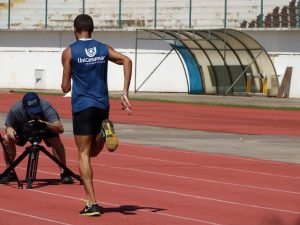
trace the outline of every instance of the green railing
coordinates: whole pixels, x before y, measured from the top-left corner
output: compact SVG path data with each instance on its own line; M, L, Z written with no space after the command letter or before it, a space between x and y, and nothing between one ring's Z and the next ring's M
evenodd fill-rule
M283 8L282 1L276 0L270 1L262 0L258 0L256 5L251 1L243 1L245 5L235 5L239 1L223 0L214 0L212 5L209 0L183 0L179 1L161 0L113 0L109 1L101 0L55 0L38 2L34 4L15 2L12 0L7 0L7 3L0 3L0 29L66 29L71 28L73 19L80 13L87 13L91 15L96 22L96 29L108 29L165 28L172 29L189 28L193 29L218 28L257 28L272 27L272 20L271 25L266 23L266 15L271 14L276 7ZM289 22L283 26L292 27L300 27L300 7L299 0L287 0L285 5L291 9L291 3L295 7L294 12L287 15L291 22L294 15L296 23ZM276 27L282 27L280 20ZM272 19L272 14L268 16Z

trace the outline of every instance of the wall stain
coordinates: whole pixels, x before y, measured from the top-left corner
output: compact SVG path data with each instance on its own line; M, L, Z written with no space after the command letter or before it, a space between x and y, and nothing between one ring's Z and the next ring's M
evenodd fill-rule
M27 0L11 0L10 3L10 7L13 8L14 6L14 4L23 3L27 2L25 1ZM8 9L8 2L6 3L0 3L0 9Z

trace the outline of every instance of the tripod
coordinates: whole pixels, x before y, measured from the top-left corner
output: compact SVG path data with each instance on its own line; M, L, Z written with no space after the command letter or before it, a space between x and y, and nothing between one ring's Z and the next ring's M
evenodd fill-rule
M0 140L3 150L8 162L9 162L10 166L11 167L13 163L10 158L8 152L7 152L3 142L3 139L0 133ZM14 168L13 167L10 171L12 171L14 175L17 180L19 190L20 189L24 188L23 187L23 184L22 183L19 179L17 174L16 173ZM9 173L9 171L5 174L3 173L4 174L0 174L0 180L7 175L7 173Z
M37 142L33 142L32 141L31 146L26 147L25 151L14 161L12 163L8 156L7 150L5 148L1 134L0 135L0 141L4 151L8 159L10 166L4 170L4 171L0 176L0 180L7 175L11 170L16 176L18 184L18 188L23 188L23 186L16 173L15 174L15 169L22 160L27 156L28 156L28 162L27 166L26 179L25 179L27 184L26 188L31 189L33 181L36 180L37 168L38 164L39 152L41 151L53 161L60 167L64 169L65 172L74 178L78 180L82 185L82 180L80 176L74 173L51 154L41 145L40 145L38 141Z

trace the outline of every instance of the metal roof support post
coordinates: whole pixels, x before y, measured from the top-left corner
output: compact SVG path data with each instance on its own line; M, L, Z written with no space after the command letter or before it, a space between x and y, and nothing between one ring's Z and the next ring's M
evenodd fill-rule
M122 0L119 0L119 19L118 24L119 22L118 26L119 24L119 29L123 28L122 27L122 16L121 18L122 10Z
M264 2L265 1L261 0L261 7L260 20L260 28L264 27L263 26L263 17L264 13L263 15Z
M156 29L157 21L157 0L154 0L154 29Z
M298 16L297 14L298 20L298 27L300 27L300 3L299 1L297 7L298 5Z
M11 2L12 1L8 0L8 29L10 29L10 21L11 17L10 19L11 15Z
M225 0L224 5L224 29L226 29L227 25L227 0Z
M263 49L251 62L238 77L233 83L226 91L224 95L228 95L227 94L234 86L239 80L246 72L248 68L252 65L252 63L256 61L256 59L260 56L263 51L264 53Z
M48 20L48 0L45 0L45 27L47 30L48 24L48 22L47 24Z
M228 8L227 0L224 0L224 41L223 39L224 45L224 65L226 68L226 37L227 21L227 6ZM223 85L225 83L224 80L223 75L222 77L222 81ZM217 87L217 93L219 92ZM226 95L226 92L223 94Z
M226 61L226 29L224 29L224 36L223 40L224 44L224 50L223 48L224 52L224 64Z
M136 29L136 33L135 48L135 73L134 88L134 93L138 92L137 91L136 87L137 75L137 56L138 40L138 29Z
M224 46L224 67L227 67L226 58L226 27L224 30L224 40L223 38ZM222 86L224 85L224 89L225 91L225 87L224 83L225 85L224 78L222 75L223 80L222 78L223 85ZM230 70L228 70L228 71L230 75Z
M192 0L190 0L189 5L189 28L191 28L192 12Z
M83 0L82 11L83 14L85 14L85 0Z

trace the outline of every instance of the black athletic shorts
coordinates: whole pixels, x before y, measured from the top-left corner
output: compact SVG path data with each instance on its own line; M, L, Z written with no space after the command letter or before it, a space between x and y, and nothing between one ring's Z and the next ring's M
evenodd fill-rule
M74 135L96 135L100 133L102 121L105 119L108 119L109 112L106 110L95 107L91 107L86 109L79 112L73 113L73 131Z

